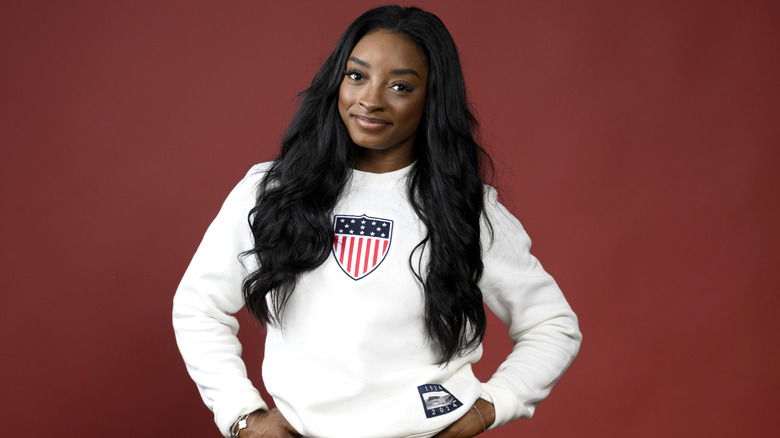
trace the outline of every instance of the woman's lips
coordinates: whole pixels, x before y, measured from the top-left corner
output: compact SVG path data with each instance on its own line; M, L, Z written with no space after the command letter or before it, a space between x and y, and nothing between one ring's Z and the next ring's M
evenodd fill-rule
M377 131L392 126L390 122L380 119L367 117L362 115L353 115L356 124L362 128L368 130L373 131Z

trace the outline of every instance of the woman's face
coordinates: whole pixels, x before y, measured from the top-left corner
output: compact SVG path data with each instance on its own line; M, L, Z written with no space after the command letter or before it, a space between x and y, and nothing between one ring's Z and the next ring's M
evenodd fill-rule
M406 37L383 30L379 30L364 36L351 52L340 88L338 104L340 115L354 143L361 147L358 157L358 164L395 163L399 169L414 160L414 140L425 104L428 70L422 51L415 43Z

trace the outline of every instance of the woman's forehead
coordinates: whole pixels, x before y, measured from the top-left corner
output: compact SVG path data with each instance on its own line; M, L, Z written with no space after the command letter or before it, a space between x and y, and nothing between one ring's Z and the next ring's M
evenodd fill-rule
M350 58L356 58L367 64L372 68L376 65L410 68L428 68L424 52L412 39L405 35L381 29L367 34L359 40L350 54Z

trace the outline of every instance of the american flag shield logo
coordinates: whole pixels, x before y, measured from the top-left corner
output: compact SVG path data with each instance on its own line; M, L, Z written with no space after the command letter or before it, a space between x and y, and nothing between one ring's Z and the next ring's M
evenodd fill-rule
M335 239L332 252L341 269L350 277L355 280L359 280L374 271L383 261L389 249L393 228L393 220L365 216L334 215L334 223Z

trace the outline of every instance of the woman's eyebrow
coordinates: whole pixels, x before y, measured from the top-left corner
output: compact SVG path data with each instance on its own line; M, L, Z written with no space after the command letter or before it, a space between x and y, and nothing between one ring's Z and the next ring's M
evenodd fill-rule
M414 75L421 79L420 75L414 70L412 69L397 69L395 70L390 70L389 74L395 74L402 75L409 74Z
M356 57L350 57L349 60L350 61L354 62L366 68L371 68L371 65L368 63Z
M388 72L391 74L396 74L401 75L410 74L416 76L421 79L419 73L413 69L395 69ZM368 69L372 68L370 64L356 57L350 57L349 60Z

